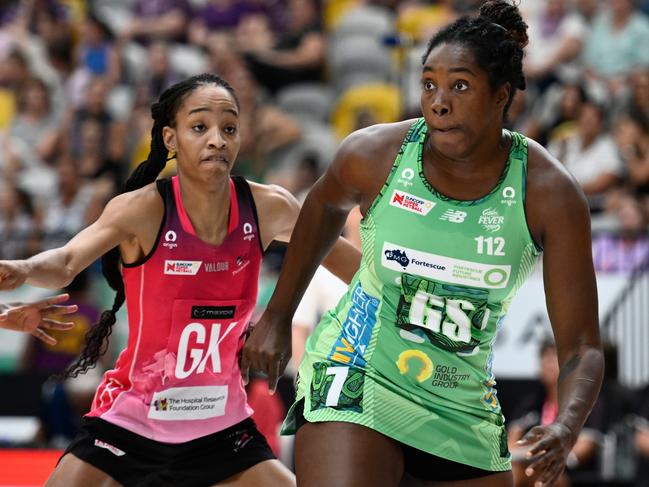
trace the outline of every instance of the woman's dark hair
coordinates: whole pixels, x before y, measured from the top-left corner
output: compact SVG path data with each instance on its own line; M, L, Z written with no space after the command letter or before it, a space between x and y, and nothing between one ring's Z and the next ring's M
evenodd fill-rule
M424 64L432 50L442 43L460 44L471 49L479 66L487 73L493 91L508 82L511 87L510 96L504 111L506 115L517 89L524 90L526 85L522 64L524 49L528 42L527 25L523 20L517 5L505 0L489 0L482 5L478 16L472 17L468 16L462 17L438 32L429 42L422 60Z
M175 125L176 114L184 99L198 88L208 85L214 85L225 89L230 93L239 109L239 101L232 87L224 80L218 76L206 73L197 75L171 86L160 95L159 100L151 105L151 112L154 123L151 132L151 143L149 157L137 167L125 183L123 192L133 191L154 182L164 168L168 160L168 152L163 140L163 127ZM103 312L98 323L91 327L86 334L84 348L79 357L61 374L60 378L75 377L95 366L98 358L106 352L108 345L108 338L116 321L116 313L125 301L125 290L120 269L120 257L119 248L115 247L102 256L102 272L108 283L116 293L112 308Z

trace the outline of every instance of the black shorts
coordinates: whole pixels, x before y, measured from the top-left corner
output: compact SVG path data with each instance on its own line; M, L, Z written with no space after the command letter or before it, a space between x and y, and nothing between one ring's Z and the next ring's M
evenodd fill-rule
M258 431L254 422L250 418L222 431L179 444L162 443L141 436L98 418L84 418L80 432L63 454L71 453L80 459L101 470L126 487L169 486L205 487L214 485L263 461L276 458L262 434Z
M403 443L399 443L402 449L404 457L404 471L411 476L423 481L457 481L474 479L500 473L481 469L442 458L412 447ZM295 411L297 429L308 422L303 414L304 402L302 399L296 406Z

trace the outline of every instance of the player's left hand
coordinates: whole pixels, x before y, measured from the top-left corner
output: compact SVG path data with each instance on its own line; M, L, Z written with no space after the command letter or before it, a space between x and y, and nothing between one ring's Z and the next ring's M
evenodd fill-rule
M555 483L565 468L567 458L577 438L568 427L560 423L553 423L545 426L535 426L515 444L520 447L530 446L526 456L530 463L525 470L525 474L529 477L539 474L534 487L550 487Z
M74 323L58 321L52 318L76 312L78 308L76 305L60 305L60 303L65 301L70 298L68 294L62 294L31 303L13 303L9 305L7 309L0 313L0 328L29 333L49 345L54 345L58 342L44 330L68 330L74 327Z
M267 375L270 394L274 394L279 380L291 356L291 321L277 315L266 309L258 323L254 327L243 348L240 360L240 367L243 381L246 385L249 380L250 368Z

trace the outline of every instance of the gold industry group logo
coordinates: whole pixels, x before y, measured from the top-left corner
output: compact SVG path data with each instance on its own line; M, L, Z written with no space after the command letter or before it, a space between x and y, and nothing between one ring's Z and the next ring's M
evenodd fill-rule
M414 349L407 349L399 354L396 364L402 376L403 375L407 375L411 369L415 370L419 370L415 378L420 383L425 381L432 376L434 368L432 360L423 351Z

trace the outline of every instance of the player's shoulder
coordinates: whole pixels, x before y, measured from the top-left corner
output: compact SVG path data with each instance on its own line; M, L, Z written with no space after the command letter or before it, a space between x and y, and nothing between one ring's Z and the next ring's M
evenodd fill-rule
M247 181L249 185L259 215L266 214L274 214L277 212L289 211L290 212L299 212L299 204L294 196L285 188L276 184L264 184L251 181Z
M125 220L139 219L141 218L148 219L156 213L162 211L164 203L155 183L151 183L143 187L135 190L120 194L112 198L106 206L104 213L111 216Z
M294 199L293 195L285 188L277 184L267 184L251 181L247 181L256 203L263 202L286 202Z

